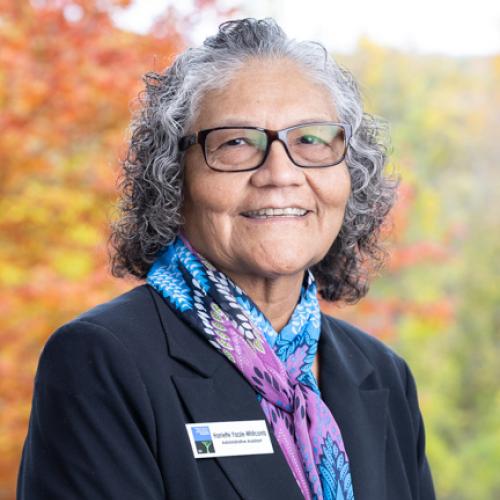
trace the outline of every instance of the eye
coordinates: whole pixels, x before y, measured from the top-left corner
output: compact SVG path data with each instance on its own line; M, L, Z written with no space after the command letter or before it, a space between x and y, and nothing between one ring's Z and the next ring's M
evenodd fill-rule
M322 145L326 144L324 140L323 141L320 137L310 134L307 134L300 136L297 141L297 143L301 144L318 145Z
M249 143L248 142L248 141L242 137L237 137L236 139L232 139L230 140L225 142L222 146L242 146Z
M240 137L241 138L237 138L231 139L221 144L220 147L229 147L242 146L249 145L250 141L246 138Z
M252 129L223 129L214 129L208 134L205 145L208 151L245 151L251 149L265 150L267 139L266 135L260 131Z

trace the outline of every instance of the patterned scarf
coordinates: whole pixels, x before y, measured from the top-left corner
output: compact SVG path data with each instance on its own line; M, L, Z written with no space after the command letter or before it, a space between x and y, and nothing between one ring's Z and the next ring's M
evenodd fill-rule
M301 490L306 499L323 499L350 500L354 499L348 460L339 428L329 409L321 399L319 388L311 369L316 352L320 333L320 312L314 279L309 270L305 275L299 302L286 326L278 333L250 298L232 281L192 248L184 238L178 237L172 244L168 245L155 262L148 273L147 282L161 294L178 314L236 366L256 392L262 409Z

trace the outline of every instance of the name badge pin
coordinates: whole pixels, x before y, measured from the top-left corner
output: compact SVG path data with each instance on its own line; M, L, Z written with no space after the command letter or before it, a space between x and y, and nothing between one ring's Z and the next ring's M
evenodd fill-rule
M195 458L205 458L250 455L265 454L272 454L273 450L268 429L265 420L250 420L248 421L210 422L186 424L186 428L193 453Z

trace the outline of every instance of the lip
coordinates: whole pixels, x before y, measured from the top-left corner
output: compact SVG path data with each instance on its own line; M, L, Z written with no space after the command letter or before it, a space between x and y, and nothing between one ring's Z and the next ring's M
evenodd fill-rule
M264 217L252 217L244 214L243 212L239 214L245 220L253 224L260 224L293 223L307 221L313 213L311 210L304 209L308 211L303 215L287 215ZM293 208L299 208L298 206Z
M293 205L273 206L268 205L266 206L262 206L255 208L250 208L246 210L240 212L239 215L249 218L253 218L246 215L250 212L256 212L260 210L270 209L274 210L293 209L305 210L307 213L302 216L290 215L286 215L276 216L277 217L281 217L285 218L289 217L293 218L294 217L299 217L299 218L307 216L312 210L302 206L297 205Z

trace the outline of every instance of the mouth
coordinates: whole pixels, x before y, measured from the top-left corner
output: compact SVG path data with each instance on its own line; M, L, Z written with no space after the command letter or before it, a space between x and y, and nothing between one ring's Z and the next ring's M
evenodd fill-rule
M264 208L257 210L242 212L241 215L248 218L257 219L265 219L279 217L303 217L312 211L306 209L294 207L287 207L285 208Z

